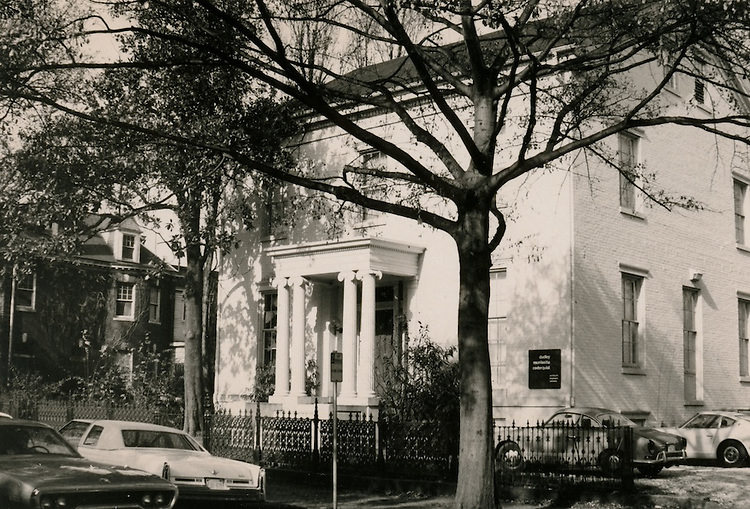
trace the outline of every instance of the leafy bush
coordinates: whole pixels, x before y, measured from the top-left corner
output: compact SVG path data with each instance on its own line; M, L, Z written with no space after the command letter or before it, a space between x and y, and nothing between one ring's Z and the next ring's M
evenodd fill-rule
M270 395L274 394L275 386L275 365L271 364L258 367L255 377L254 390L251 397L254 401L263 402L267 402Z
M383 411L388 415L395 416L405 420L436 420L447 426L458 427L459 415L460 379L455 346L441 346L430 339L427 327L420 324L420 328L415 338L408 341L401 359L387 359L390 368L387 376L379 391L382 396Z

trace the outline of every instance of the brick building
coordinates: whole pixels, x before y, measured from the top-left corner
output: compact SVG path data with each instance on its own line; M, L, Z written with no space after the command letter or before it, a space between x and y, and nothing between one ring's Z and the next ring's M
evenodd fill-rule
M25 370L39 372L53 378L70 375L89 376L103 347L111 348L125 373L131 372L135 353L146 340L154 350L181 349L184 323L183 282L179 268L167 263L154 253L153 239L131 218L116 227L105 228L85 242L75 263L38 263L32 272L5 278L0 295L0 345L4 373L11 366Z
M523 182L503 187L497 201L509 219L506 238L493 257L489 327L495 419L507 422L543 418L562 406L605 406L643 422L678 422L701 408L750 407L750 374L748 370L748 314L750 310L750 248L746 240L750 168L747 157L729 142L687 128L664 126L609 137L602 145L625 167L643 167L657 176L656 184L676 195L696 198L703 210L665 209L648 201L638 187L606 164L575 155L553 169L529 175ZM266 231L246 234L245 248L224 257L220 276L216 396L228 405L241 405L242 397L253 392L257 370L272 365L277 377L270 407L309 411L311 399L305 392L305 377L313 370L322 382L317 395L324 404L331 401L329 352L343 351L343 378L339 400L345 409L373 411L388 364L422 326L436 343L456 344L459 261L452 240L444 233L399 217L350 209L347 227L335 240L325 236L325 225L300 220L288 227L274 229L277 212L268 215ZM358 161L388 169L390 161L321 121L299 141L299 152L333 168ZM707 117L723 108L722 99L700 80L678 74L659 98L660 106ZM351 113L367 128L405 147L414 146L413 139L391 114L365 110ZM656 62L632 72L634 82L662 79L664 70ZM440 124L435 124L433 134L440 138Z

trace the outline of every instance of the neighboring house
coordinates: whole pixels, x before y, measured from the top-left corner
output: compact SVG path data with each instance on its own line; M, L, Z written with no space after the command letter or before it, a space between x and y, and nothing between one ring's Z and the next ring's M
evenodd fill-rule
M607 139L608 148L626 167L644 164L657 173L658 183L676 195L691 196L704 204L704 211L667 210L650 204L633 184L605 164L572 157L563 168L532 174L515 188L503 189L497 204L510 214L506 238L492 260L489 332L495 418L508 424L547 417L562 406L608 406L638 421L677 422L701 408L750 407L750 375L748 359L750 300L750 166L729 143L688 128L667 125L644 132L634 131ZM228 406L242 406L242 397L253 393L256 372L266 364L276 371L275 388L268 408L311 412L312 397L305 392L305 374L312 359L321 383L317 395L325 413L331 400L330 351L343 352L343 375L338 402L344 410L374 411L391 361L397 362L408 339L424 327L431 340L448 345L457 343L458 260L454 244L446 234L402 218L353 210L346 231L337 239L328 239L322 225L302 219L285 229L271 223L265 232L247 232L243 248L224 257L219 282L216 398ZM355 160L388 168L389 161L321 121L299 143L299 151L333 168ZM678 74L662 98L666 107L690 110L705 116L721 105L705 83ZM409 134L387 115L365 110L372 130L406 146L415 146ZM662 71L656 64L633 80L657 80Z
M161 259L148 248L147 236L152 233L141 229L134 220L129 219L115 227L105 228L85 242L75 264L38 264L34 272L18 276L14 283L9 276L3 283L0 295L0 346L3 350L2 359L9 365L43 373L51 376L67 374L86 376L93 372L95 360L105 345L113 352L126 375L132 372L135 351L148 340L153 349L164 350L182 346L184 331L180 306L183 287L181 271Z

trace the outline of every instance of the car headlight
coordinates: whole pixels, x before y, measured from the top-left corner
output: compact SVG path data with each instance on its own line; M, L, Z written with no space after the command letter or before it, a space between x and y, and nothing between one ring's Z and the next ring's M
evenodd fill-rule
M657 446L653 440L649 440L647 444L647 449L650 456L654 456L658 450Z

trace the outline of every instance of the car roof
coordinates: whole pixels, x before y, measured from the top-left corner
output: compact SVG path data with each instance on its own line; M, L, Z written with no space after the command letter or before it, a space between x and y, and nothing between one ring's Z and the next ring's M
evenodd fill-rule
M610 409L599 407L570 407L563 409L554 413L577 413L595 415L608 413L615 414L620 414L620 412Z
M100 419L98 420L93 420L89 421L91 424L121 429L134 430L139 430L160 431L184 434L183 430L151 423L147 423L135 421L117 420Z
M39 427L43 427L53 429L52 427L44 423L37 421L22 419L10 419L4 418L0 420L0 426L20 426Z
M750 415L740 412L735 411L719 410L703 410L696 413L696 415L703 415L708 414L734 418L741 418L746 420L750 420Z

